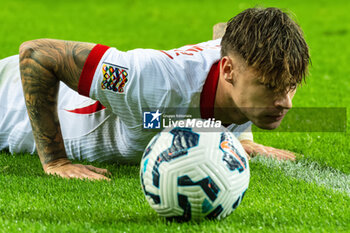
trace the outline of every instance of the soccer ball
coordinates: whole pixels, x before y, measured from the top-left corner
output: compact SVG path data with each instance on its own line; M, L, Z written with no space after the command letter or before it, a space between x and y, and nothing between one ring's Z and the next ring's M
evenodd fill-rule
M246 154L242 146L232 133L222 128L213 132L197 132L201 130L194 128L173 127L165 132L163 131L157 134L149 143L144 152L141 163L140 173L142 189L148 202L155 211L161 216L179 221L200 220L205 218L214 219L221 219L233 212L241 202L248 187L250 175L249 164Z

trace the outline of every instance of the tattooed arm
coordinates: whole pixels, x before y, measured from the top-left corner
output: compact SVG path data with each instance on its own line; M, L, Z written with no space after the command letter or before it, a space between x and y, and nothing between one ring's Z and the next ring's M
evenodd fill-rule
M107 174L107 170L93 167L89 165L73 164L67 158L57 112L57 102L59 86L59 82L62 81L72 89L77 90L79 79L83 66L88 55L94 46L94 44L44 39L24 42L20 48L20 69L23 89L28 113L32 127L37 151L44 170L48 174L55 174L67 178L109 179L101 174Z

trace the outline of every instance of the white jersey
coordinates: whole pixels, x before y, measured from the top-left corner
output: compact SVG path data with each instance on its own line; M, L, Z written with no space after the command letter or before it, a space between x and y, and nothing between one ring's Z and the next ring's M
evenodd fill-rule
M164 51L145 49L138 49L126 52L122 52L106 46L98 45L92 50L85 64L79 83L79 94L61 83L58 101L58 112L67 155L71 159L82 159L104 161L133 162L138 163L144 149L149 141L154 135L155 131L143 129L143 113L145 109L156 109L164 114L171 107L177 111L183 111L187 109L197 109L193 114L207 118L213 116L213 106L217 81L217 63L220 58L220 39L195 45L186 46L179 49ZM0 149L9 148L10 152L35 152L35 145L28 117L26 112L19 71L18 56L13 56L0 61ZM238 137L242 136L241 132L250 130L251 121L241 125L233 125L228 126Z

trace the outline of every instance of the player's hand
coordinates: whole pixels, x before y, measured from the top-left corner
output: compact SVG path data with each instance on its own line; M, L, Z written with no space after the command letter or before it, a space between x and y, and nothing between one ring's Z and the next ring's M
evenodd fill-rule
M57 175L63 178L76 178L80 179L99 180L111 180L105 176L111 174L105 169L98 168L90 165L76 164L72 164L71 161L65 158L61 158L44 165L44 170L46 174L55 175Z
M275 158L279 160L292 160L294 161L296 157L294 153L286 150L277 149L275 148L262 145L249 140L244 140L240 141L243 147L249 156L253 157L258 155L262 156Z

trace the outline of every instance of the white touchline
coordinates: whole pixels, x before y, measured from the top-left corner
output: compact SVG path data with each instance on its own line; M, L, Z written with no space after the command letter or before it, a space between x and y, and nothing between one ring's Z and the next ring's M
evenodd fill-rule
M279 169L281 170L288 176L303 180L309 183L314 183L321 186L345 193L350 196L350 175L345 174L335 169L331 168L323 168L315 162L304 163L302 162L282 161L275 159L268 158L260 156L256 156L249 161L252 163L259 163L264 165L270 168Z

